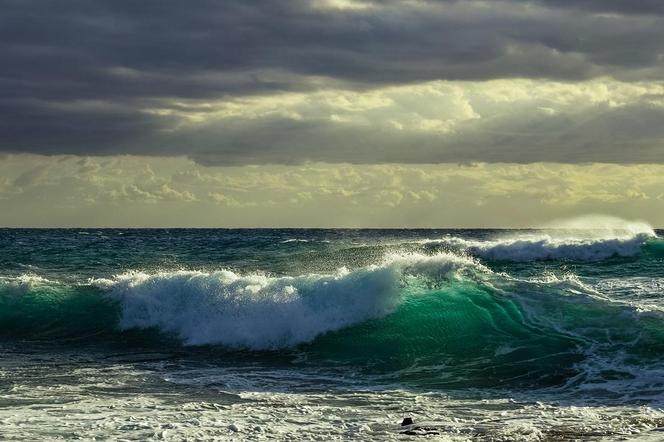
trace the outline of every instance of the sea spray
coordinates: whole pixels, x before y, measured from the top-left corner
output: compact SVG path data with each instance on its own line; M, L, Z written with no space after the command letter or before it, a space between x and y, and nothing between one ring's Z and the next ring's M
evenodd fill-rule
M153 274L135 273L121 275L111 281L96 281L96 285L108 287L110 296L119 301L122 307L122 316L119 325L122 329L157 327L162 331L174 333L187 345L218 344L233 348L247 348L258 350L285 348L313 340L319 334L390 313L397 306L399 295L397 282L398 276L391 268L376 268L351 273L346 271L333 275L308 275L297 277L271 277L263 275L241 276L227 270L209 273L185 271Z
M648 237L655 237L656 234L651 224L641 220L626 220L621 218L604 215L586 215L572 218L552 220L539 227L542 230L556 230L560 236L582 236L599 239L602 238L626 238L640 235L644 235Z
M455 236L448 236L440 239L426 240L424 243L448 246L453 250L478 256L485 259L524 262L546 260L597 261L613 257L627 257L637 255L648 241L656 237L653 228L645 222L635 221L626 221L616 218L601 216L595 216L548 223L546 228L535 231L521 231L517 233L501 234L495 237L482 240L468 239Z
M173 333L188 345L219 344L234 348L247 348L258 350L285 348L311 341L320 334L384 316L394 311L402 297L401 282L405 274L426 275L441 278L458 269L471 265L481 266L470 259L445 253L432 256L418 254L388 255L380 265L373 265L351 271L343 268L333 275L310 274L293 277L274 277L263 274L240 275L228 270L212 272L184 271L150 274L137 272L120 275L110 280L97 280L92 283L109 291L109 296L119 301L122 307L120 327L124 329L156 327L164 331Z

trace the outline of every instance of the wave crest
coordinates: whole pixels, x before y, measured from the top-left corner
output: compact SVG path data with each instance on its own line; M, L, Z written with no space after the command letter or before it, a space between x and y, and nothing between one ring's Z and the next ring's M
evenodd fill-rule
M553 221L540 230L530 231L483 240L469 239L453 236L419 241L423 244L441 245L457 253L469 254L490 260L524 262L530 261L557 260L597 261L617 256L626 257L637 255L649 240L658 238L652 226L642 221L630 221L608 216L594 215L565 220Z
M23 274L16 277L0 277L0 288L3 293L7 293L14 296L21 296L26 294L38 287L53 284L54 282L40 276L29 274Z
M563 260L596 261L618 256L623 257L633 256L639 253L642 247L652 236L644 233L640 233L633 236L617 238L590 238L558 237L548 234L526 234L515 237L504 238L484 241L468 240L461 238L452 237L437 241L466 252L490 260L516 261L523 262L541 260Z
M153 274L139 273L127 273L111 279L94 280L93 284L108 291L109 295L121 304L122 313L119 326L123 329L156 327L163 331L175 334L187 345L221 344L228 347L261 350L284 348L311 341L323 333L384 316L395 310L401 299L400 282L403 275L409 273L427 273L433 276L441 276L465 266L475 264L473 260L445 253L432 256L414 254L388 256L382 266L374 265L352 271L341 269L334 275L312 274L294 277L287 276L277 277L259 274L240 275L228 270L212 272L190 271L165 272Z

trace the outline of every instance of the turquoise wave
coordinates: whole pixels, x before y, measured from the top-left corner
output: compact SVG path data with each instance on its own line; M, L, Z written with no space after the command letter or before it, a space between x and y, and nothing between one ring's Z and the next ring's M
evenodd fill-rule
M644 245L643 250L649 257L664 257L664 239L658 238L653 239L649 239Z
M97 288L86 286L73 286L37 279L23 277L15 279L0 281L0 333L6 336L24 337L34 339L51 339L84 338L102 333L113 331L120 316L120 306L115 302L104 297Z
M133 273L85 284L70 284L27 277L0 280L0 334L8 338L76 342L113 342L117 345L200 345L225 352L243 351L291 353L297 363L355 368L381 376L387 382L411 382L430 387L440 387L537 385L561 388L565 386L616 386L617 379L633 388L651 388L653 376L660 376L660 361L664 353L664 318L659 310L648 310L606 298L572 276L520 279L492 272L472 259L443 254L431 256L417 255L394 256L377 265L331 275L307 275L296 277L272 277L264 275L238 275L230 271L204 272Z

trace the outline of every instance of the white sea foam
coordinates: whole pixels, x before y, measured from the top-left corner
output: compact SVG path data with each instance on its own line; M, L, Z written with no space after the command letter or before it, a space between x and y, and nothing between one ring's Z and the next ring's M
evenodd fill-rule
M612 299L616 300L634 309L638 312L643 315L650 313L656 317L661 318L661 314L664 313L664 307L661 302L662 294L664 291L664 278L658 277L624 277L622 278L605 278L593 283L594 290L605 293Z
M23 274L15 277L0 277L0 288L2 288L5 293L9 293L15 296L21 296L27 294L36 287L56 283L40 276L32 274Z
M653 228L645 222L622 220L618 218L599 216L590 216L570 220L553 222L546 225L545 229L531 232L527 232L485 240L471 240L452 236L436 240L428 240L429 243L440 243L490 260L523 261L563 259L586 261L600 260L616 256L632 256L639 253L643 244L649 239L656 237Z
M293 277L274 277L260 274L240 275L227 270L212 272L190 271L165 272L152 274L138 272L122 274L110 280L104 279L92 281L94 285L107 289L110 296L119 301L122 307L120 327L125 329L156 327L163 331L172 332L189 345L220 344L230 347L257 349L273 349L289 347L310 341L321 334L371 319L385 316L396 308L400 300L400 279L406 273L426 273L438 276L462 267L476 264L473 260L446 253L432 256L412 254L388 256L380 267L375 265L352 271L341 269L334 275L311 274Z

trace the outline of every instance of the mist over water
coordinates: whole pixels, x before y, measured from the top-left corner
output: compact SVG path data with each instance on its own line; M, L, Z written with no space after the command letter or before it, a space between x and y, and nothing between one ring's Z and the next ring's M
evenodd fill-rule
M649 223L639 220L626 220L621 218L604 215L588 215L580 217L553 220L540 227L544 230L548 229L557 231L563 236L572 236L584 233L589 236L599 238L624 237L643 234L654 237L656 236L654 229Z
M448 437L496 440L544 440L556 437L654 435L661 428L664 387L664 300L664 243L647 223L597 216L553 222L535 230L503 231L471 230L0 230L0 333L5 356L0 367L3 407L16 406L22 421L0 412L0 419L14 434L35 437L61 432L28 424L44 416L38 409L66 401L69 414L84 423L91 401L113 402L102 414L117 424L106 428L90 422L77 427L81 437L111 437L119 426L128 425L135 411L159 407L165 415L180 413L188 418L165 421L150 416L147 427L131 426L133 437L182 436L228 437L234 421L248 437L260 439L354 437L365 441L399 438L397 425L404 413L435 423ZM52 370L40 371L46 359Z

